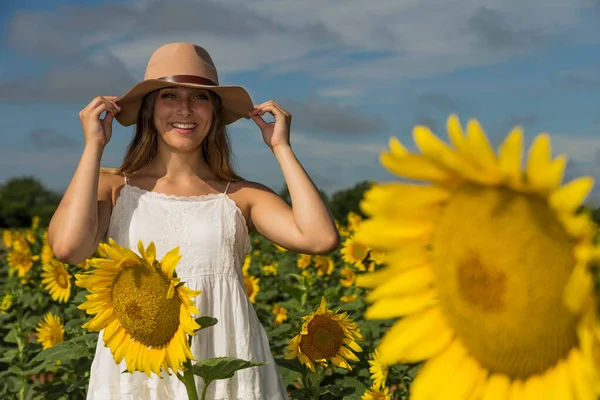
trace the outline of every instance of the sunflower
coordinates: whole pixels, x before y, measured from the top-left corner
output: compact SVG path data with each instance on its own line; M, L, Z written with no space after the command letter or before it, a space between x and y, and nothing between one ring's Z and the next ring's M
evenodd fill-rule
M287 312L288 312L286 308L282 307L277 304L275 304L272 309L272 313L276 316L275 317L274 325L277 326L281 325L282 323L288 319Z
M385 384L389 371L389 366L382 363L381 364L379 352L376 348L372 355L372 359L367 361L370 365L369 370L371 377L373 381L373 386L379 388L384 388Z
M262 267L264 275L267 276L277 276L278 274L278 262L271 262L273 263L263 265Z
M2 238L4 246L8 249L9 249L12 247L13 241L13 231L9 229L5 229L3 232Z
M314 261L317 276L330 275L333 273L334 267L334 263L331 257L322 255L318 255L314 257Z
M8 253L7 260L8 264L12 270L17 272L18 277L21 278L25 277L33 266L34 262L39 259L39 255L32 255L29 246L25 244L23 244L21 240L17 240L13 242L13 246L12 250Z
M352 370L347 360L358 362L359 360L353 352L361 352L362 348L355 342L363 338L356 323L347 317L347 313L337 314L327 308L326 300L323 296L318 310L303 318L303 323L300 333L291 339L286 349L291 351L284 358L289 359L297 358L312 371L316 372L315 363L327 366L329 362L339 367Z
M38 323L38 327L36 328L37 334L37 340L42 346L44 350L64 341L64 329L62 325L59 317L51 313L45 315L43 320Z
M362 221L363 220L361 216L356 213L352 211L350 211L347 215L347 219L348 223L347 226L349 230L349 231L353 232L357 230L358 230Z
M76 275L76 284L91 292L86 301L78 307L90 314L96 314L92 319L82 326L90 331L104 330L103 338L105 346L110 349L117 364L125 359L128 372L143 371L149 376L153 373L160 374L161 367L169 373L169 368L176 373L181 370L186 359L193 360L186 335L194 335L195 331L200 328L191 315L199 312L191 300L201 292L188 289L174 276L175 268L181 257L178 247L166 253L160 262L156 262L156 250L153 242L145 249L141 241L137 244L140 257L132 251L119 245L113 240L109 238L109 244L99 244L102 250L109 258L94 258L87 261L95 269Z
M345 262L349 264L354 265L364 270L363 262L369 253L369 247L355 240L354 237L348 237L344 242L340 251L342 258Z
M244 283L246 292L251 302L251 303L255 303L256 296L260 290L259 281L260 283L260 278L250 275L244 275Z
M310 266L312 258L311 255L303 254L299 254L297 260L297 267L300 269L305 269L309 266Z
M517 127L509 134L496 156L477 120L470 120L464 134L457 117L452 115L446 124L453 148L445 144L424 127L414 127L414 139L422 154L409 153L395 138L390 141L391 151L382 154L381 161L390 171L404 178L431 182L432 185L396 183L378 185L366 192L360 208L371 218L362 223L356 239L385 253L387 267L358 278L357 285L372 289L366 300L371 303L364 317L371 319L402 318L386 333L378 347L384 364L411 363L427 360L412 384L412 398L453 399L485 398L507 399L510 393L522 393L524 398L593 399L599 377L598 367L593 364L593 351L598 352L599 327L583 321L595 321L593 281L588 265L600 252L592 243L592 225L587 213L575 213L594 184L590 178L580 178L560 187L566 163L564 156L551 159L550 136L541 133L533 142L524 172L521 167L523 132Z
M379 388L375 386L374 386L369 389L367 389L361 398L361 400L391 400L391 397L389 393L389 388Z
M347 303L352 302L356 300L357 296L356 294L352 294L348 295L345 295L341 297L340 296L340 301Z
M353 285L355 283L356 275L352 269L346 266L340 271L340 275L344 278L340 280L340 282L344 287L349 287Z
M49 291L51 298L55 301L66 303L70 296L71 290L71 276L67 270L67 265L53 258L42 267L43 271L41 275L44 288Z
M1 312L5 312L9 311L13 303L13 296L9 294L5 294L5 295L0 303L0 310Z
M40 217L38 216L34 216L32 219L31 225L31 229L33 230L37 230L39 226L40 222Z

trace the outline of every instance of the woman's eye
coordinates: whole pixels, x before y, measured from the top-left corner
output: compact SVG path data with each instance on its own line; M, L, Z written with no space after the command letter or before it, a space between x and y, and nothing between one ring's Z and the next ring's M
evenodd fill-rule
M164 98L176 97L171 93L165 93L161 96Z

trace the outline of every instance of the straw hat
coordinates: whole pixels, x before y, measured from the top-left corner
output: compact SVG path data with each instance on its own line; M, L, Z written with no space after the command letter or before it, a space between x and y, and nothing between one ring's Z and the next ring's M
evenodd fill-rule
M159 47L151 56L146 69L144 80L135 85L116 101L122 110L115 117L122 126L129 126L136 123L142 99L146 94L157 89L173 86L181 86L195 88L203 88L214 92L221 97L223 109L223 117L225 124L230 124L241 118L248 118L248 114L254 107L251 99L246 90L238 86L219 86L217 71L211 58L207 51L200 46L188 43L170 43Z

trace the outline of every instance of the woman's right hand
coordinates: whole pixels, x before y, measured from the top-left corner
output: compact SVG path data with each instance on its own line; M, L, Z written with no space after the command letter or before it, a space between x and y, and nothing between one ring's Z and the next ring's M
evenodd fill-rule
M84 134L85 145L99 145L103 148L108 143L112 135L112 122L115 116L121 109L116 103L117 96L96 96L79 114ZM106 111L104 118L100 119L100 115Z

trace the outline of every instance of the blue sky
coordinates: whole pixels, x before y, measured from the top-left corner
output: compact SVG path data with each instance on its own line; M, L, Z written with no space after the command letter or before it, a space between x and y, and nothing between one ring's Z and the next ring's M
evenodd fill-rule
M449 113L457 112L463 122L472 117L480 120L494 144L498 144L513 125L523 125L528 142L539 132L550 132L555 154L564 153L569 157L568 178L591 173L600 183L600 0L575 0L570 2L531 0L507 1L430 0L426 2L344 0L279 0L163 1L145 0L129 2L23 1L6 0L0 4L0 184L13 176L34 175L52 189L64 191L80 158L83 142L78 113L95 95L120 95L141 78L152 51L164 43L180 41L197 43L207 49L216 63L221 83L245 86L256 104L272 99L292 113L292 146L317 185L330 194L365 179L384 181L394 179L378 164L378 154L393 135L410 146L412 126L426 123L445 139L445 121ZM278 190L284 185L280 170L252 120L235 122L229 130L240 173L248 179L258 181ZM117 125L103 158L103 166L118 166L133 130ZM589 202L600 205L600 189L595 190Z

